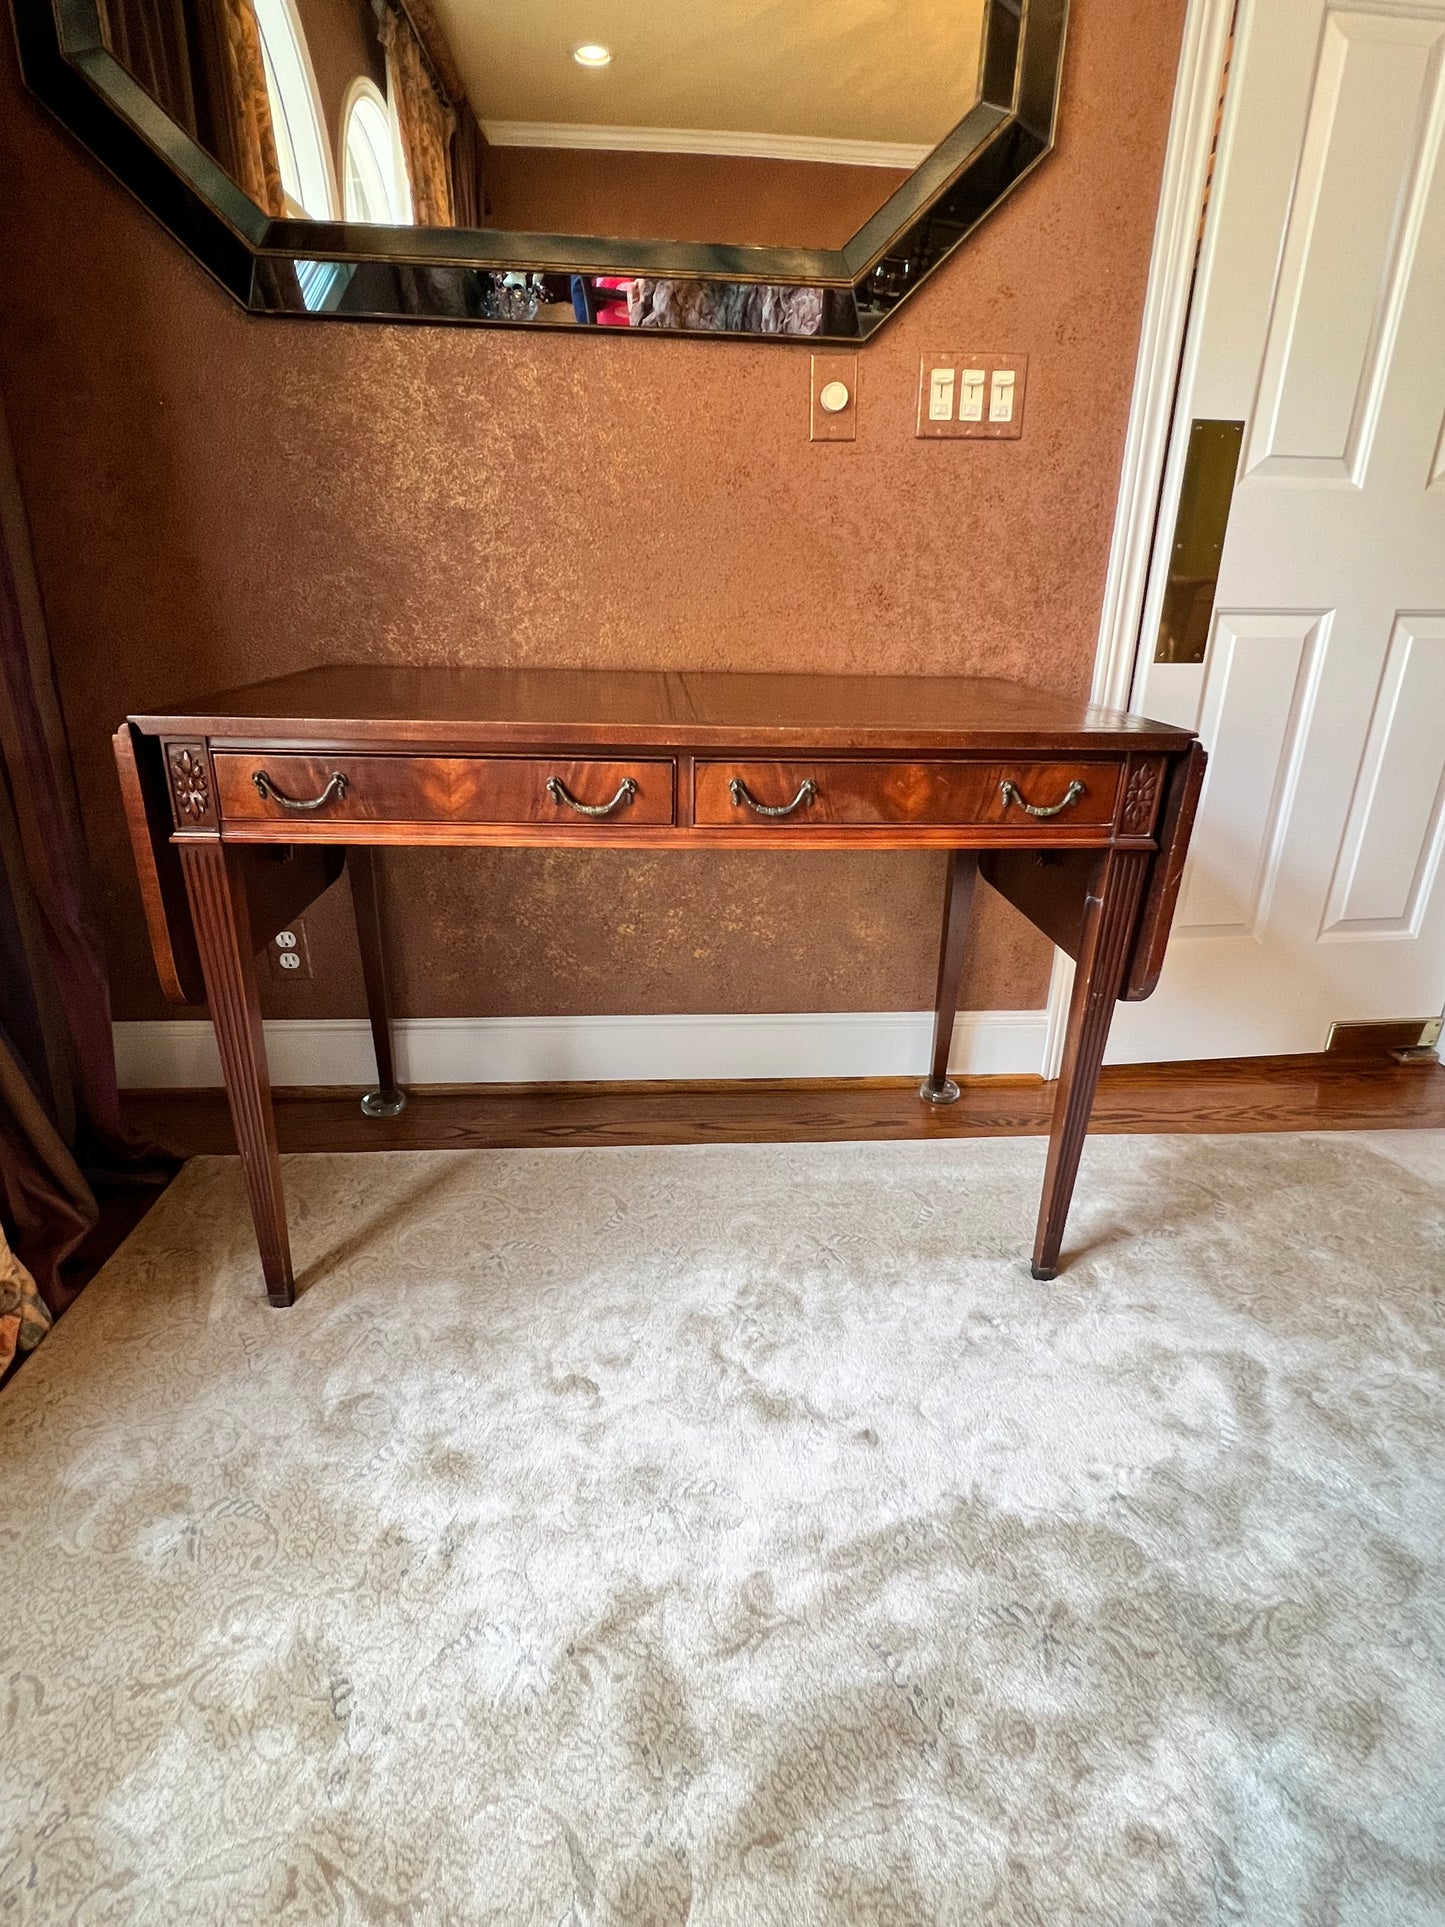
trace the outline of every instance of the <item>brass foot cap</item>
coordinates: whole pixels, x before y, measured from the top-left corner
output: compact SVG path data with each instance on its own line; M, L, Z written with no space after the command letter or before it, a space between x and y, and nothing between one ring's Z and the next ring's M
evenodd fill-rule
M957 1084L950 1079L946 1078L937 1084L926 1078L919 1087L919 1097L924 1101L934 1104L949 1104L957 1101L960 1096L960 1090Z
M399 1115L406 1107L408 1099L405 1093L398 1088L385 1091L378 1090L366 1093L359 1102L362 1112L369 1117L391 1118Z
M1059 1274L1056 1266L1044 1267L1034 1264L1031 1268L1031 1275L1035 1280L1047 1282L1055 1280Z

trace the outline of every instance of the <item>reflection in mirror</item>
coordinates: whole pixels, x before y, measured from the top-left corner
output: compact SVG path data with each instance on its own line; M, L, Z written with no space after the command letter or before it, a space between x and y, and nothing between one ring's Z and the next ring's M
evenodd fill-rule
M681 277L602 277L383 263L300 258L269 275L265 293L268 309L373 317L398 314L439 319L658 330L801 336L841 336L854 328L852 290Z
M519 0L493 7L470 0L438 0L487 140L487 188L497 225L518 229L814 249L841 248L973 105L977 96L982 0ZM585 29L607 63L590 67L571 54Z
M222 0L102 0L105 44L150 95L210 153L265 214L583 236L813 250L843 248L977 101L985 0L406 0ZM617 289L597 288L602 310L621 308Z
M393 226L412 223L410 192L398 132L385 99L373 81L363 76L353 81L342 123L343 210L346 221Z
M253 311L864 340L1031 171L1052 146L1068 0L10 0L27 81L244 306Z
M163 110L202 146L264 214L327 221L343 218L392 225L418 224L480 224L481 138L474 121L461 131L447 87L405 16L374 12L369 0L99 0L105 46ZM460 191L464 174L475 184L470 197Z

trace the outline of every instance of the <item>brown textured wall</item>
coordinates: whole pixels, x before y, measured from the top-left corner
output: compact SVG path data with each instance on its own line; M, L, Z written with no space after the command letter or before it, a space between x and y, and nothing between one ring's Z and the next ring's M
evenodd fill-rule
M486 193L491 224L523 231L703 241L740 245L841 249L908 176L899 170L713 155L636 153L492 146L486 157Z
M0 366L110 939L118 1015L165 1015L147 954L106 739L125 711L316 661L358 659L994 672L1082 691L1090 676L1183 0L1075 0L1057 152L863 353L858 442L809 445L807 347L249 320L18 89L8 35L0 59L0 288L6 319ZM386 873L406 1008L415 1014L921 1008L930 1000L942 859L441 852L388 858ZM917 442L912 433L920 352L969 347L1030 353L1028 415L1017 443ZM987 893L967 996L974 1007L1036 1007L1047 984L1045 945ZM310 917L318 982L274 991L278 1014L355 1014L362 1007L339 891Z

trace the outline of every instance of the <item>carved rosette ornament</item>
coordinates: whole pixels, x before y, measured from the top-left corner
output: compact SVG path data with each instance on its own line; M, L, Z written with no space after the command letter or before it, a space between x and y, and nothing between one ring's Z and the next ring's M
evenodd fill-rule
M180 745L169 748L168 759L173 800L178 825L204 823L211 815L210 777L203 749L198 745Z
M1160 782L1160 765L1152 761L1135 762L1130 771L1126 786L1121 819L1122 827L1126 833L1140 835L1148 833L1153 825Z

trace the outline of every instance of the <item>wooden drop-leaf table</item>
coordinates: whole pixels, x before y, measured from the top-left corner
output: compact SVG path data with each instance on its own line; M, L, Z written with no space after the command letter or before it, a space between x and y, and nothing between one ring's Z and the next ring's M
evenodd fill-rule
M1032 1263L1035 1278L1053 1278L1115 1001L1147 997L1158 978L1203 775L1204 754L1191 732L1002 681L967 678L415 668L323 667L127 719L113 739L153 950L164 991L175 1002L209 1002L270 1301L290 1305L295 1291L254 958L346 867L350 879L380 1086L362 1105L385 1116L401 1105L393 1061L373 850L384 845L942 850L948 857L931 1063L919 1096L937 1103L956 1097L947 1064L975 881L981 875L1077 962Z

